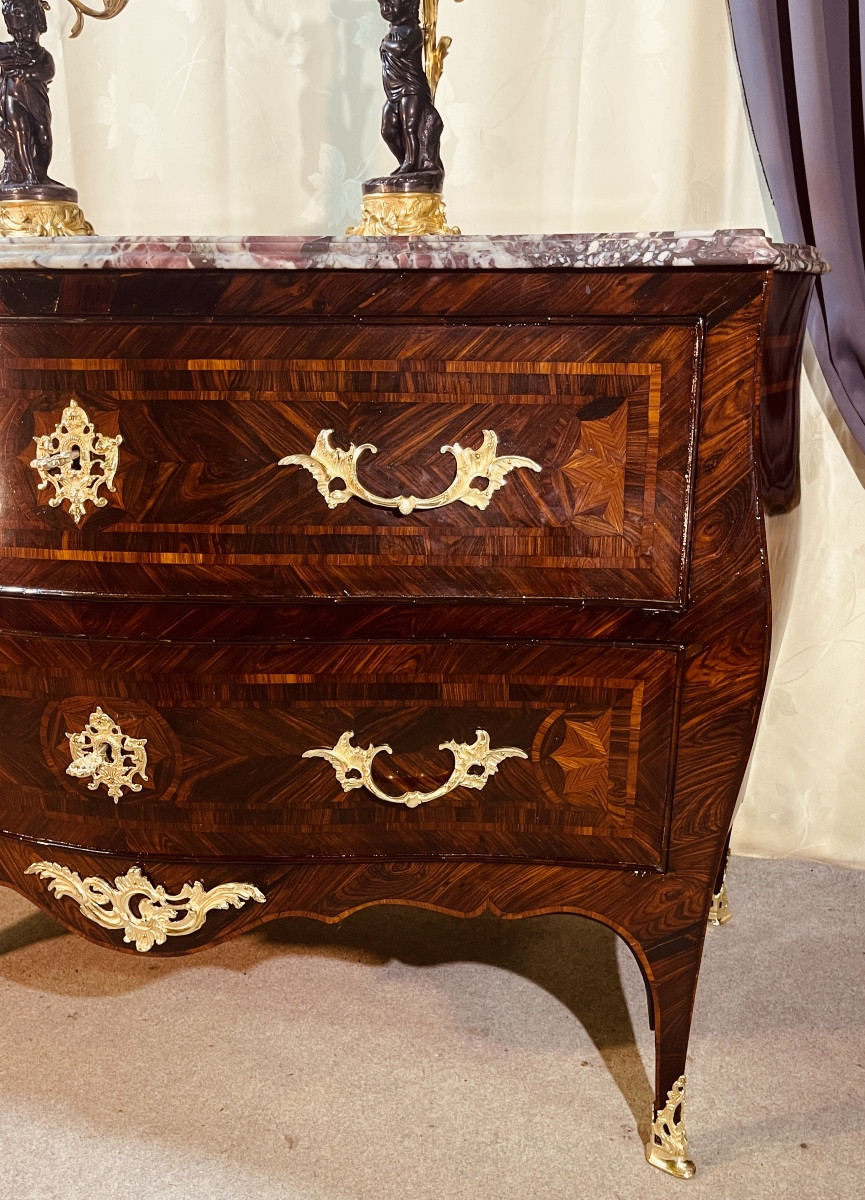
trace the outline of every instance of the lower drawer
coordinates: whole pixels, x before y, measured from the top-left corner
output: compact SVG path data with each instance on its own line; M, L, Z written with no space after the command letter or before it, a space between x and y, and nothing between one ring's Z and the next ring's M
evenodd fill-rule
M577 643L384 643L244 645L144 644L17 637L0 640L0 828L16 835L80 847L140 855L311 859L455 857L577 862L663 868L671 801L681 649Z

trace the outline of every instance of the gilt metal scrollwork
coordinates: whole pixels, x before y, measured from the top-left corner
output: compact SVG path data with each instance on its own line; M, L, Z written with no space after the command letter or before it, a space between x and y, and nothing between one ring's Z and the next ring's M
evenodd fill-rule
M58 898L69 898L76 902L85 917L106 930L124 930L124 942L134 944L138 952L147 952L155 945L163 945L169 937L190 935L202 927L211 911L242 907L249 900L264 904L267 898L257 887L248 883L221 884L207 891L200 882L184 885L177 894L169 894L163 886L155 886L137 867L115 878L114 886L99 877L82 878L75 872L57 863L42 861L31 865L25 872L49 880L48 887Z
M304 753L303 758L322 758L330 763L344 792L364 787L379 799L392 804L400 804L412 809L445 796L460 787L480 790L497 771L500 763L509 758L527 759L528 755L521 749L510 747L491 750L489 733L477 729L475 742L471 744L447 742L440 745L439 750L448 750L454 757L454 768L446 783L431 792L410 791L398 796L388 795L379 788L372 775L373 762L380 753L393 754L390 745L370 746L365 750L352 744L353 730L343 733L333 748L314 749Z
M445 60L452 44L452 37L438 38L437 31L439 0L423 0L422 26L424 38L424 64L432 95L434 101L443 70Z
M90 17L99 20L110 20L124 10L130 0L103 0L103 7L101 11L92 8L80 0L67 0L76 13L76 18L70 36L75 39L83 30L85 17Z
M58 507L66 500L69 504L69 512L77 525L83 519L88 502L99 508L105 507L109 501L98 493L103 485L110 492L116 491L114 482L119 460L119 449L123 440L121 436L111 437L98 433L83 408L73 398L65 409L54 433L36 437L37 456L29 465L38 472L42 481L38 486L40 491L52 485L56 494L49 499L50 507Z
M109 715L97 708L82 732L66 733L74 761L66 769L69 775L78 778L89 778L88 789L95 790L105 785L116 805L123 795L124 788L139 793L143 785L134 781L137 774L146 783L147 754L145 748L148 739L136 739L125 734Z
M506 475L517 468L541 472L541 466L531 459L513 455L498 457L498 434L485 429L481 448L475 449L462 447L459 443L443 446L439 452L451 454L456 459L457 471L454 481L447 490L431 498L408 496L387 498L375 495L362 484L358 477L358 463L364 452L377 453L377 447L371 444L350 445L347 451L333 445L331 428L320 431L310 455L291 455L279 460L279 466L299 466L309 471L316 481L318 490L330 508L335 509L355 497L379 508L396 509L403 515L409 515L417 510L439 509L458 502L484 511L495 493L506 484ZM488 481L484 488L474 486L476 481Z
M689 1157L689 1145L685 1130L684 1114L686 1083L686 1076L681 1076L674 1084L668 1095L667 1104L657 1115L653 1121L646 1149L647 1161L652 1165L677 1178L688 1179L695 1175L696 1167Z

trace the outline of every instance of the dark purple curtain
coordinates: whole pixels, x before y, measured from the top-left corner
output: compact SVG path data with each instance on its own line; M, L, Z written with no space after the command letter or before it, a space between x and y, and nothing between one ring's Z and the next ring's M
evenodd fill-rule
M753 130L785 240L815 244L832 265L833 273L819 280L809 326L818 356L837 405L859 444L865 449L865 132L863 64L865 57L865 0L728 0L738 58Z

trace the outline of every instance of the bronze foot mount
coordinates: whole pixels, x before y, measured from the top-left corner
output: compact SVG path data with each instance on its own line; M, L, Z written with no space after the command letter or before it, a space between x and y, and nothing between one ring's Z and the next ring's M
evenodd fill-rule
M684 1112L686 1077L682 1075L674 1084L668 1095L667 1104L655 1117L646 1147L646 1157L649 1164L678 1179L691 1179L696 1173L696 1166L689 1156L689 1146L684 1123Z
M727 883L725 874L720 890L713 896L708 917L708 923L712 926L719 927L728 923L732 918L732 911L730 907Z

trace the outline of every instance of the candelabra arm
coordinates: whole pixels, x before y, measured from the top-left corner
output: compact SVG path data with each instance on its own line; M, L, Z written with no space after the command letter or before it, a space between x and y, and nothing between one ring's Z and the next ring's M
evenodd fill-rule
M425 71L429 82L433 100L435 99L439 82L443 73L444 63L452 44L452 38L446 36L439 39L437 32L439 0L423 0L423 12L422 25L424 33L424 57Z
M104 7L101 11L93 8L79 0L67 0L76 13L76 19L70 36L74 38L79 36L83 29L85 16L100 20L109 20L119 14L127 5L130 0L103 0Z

